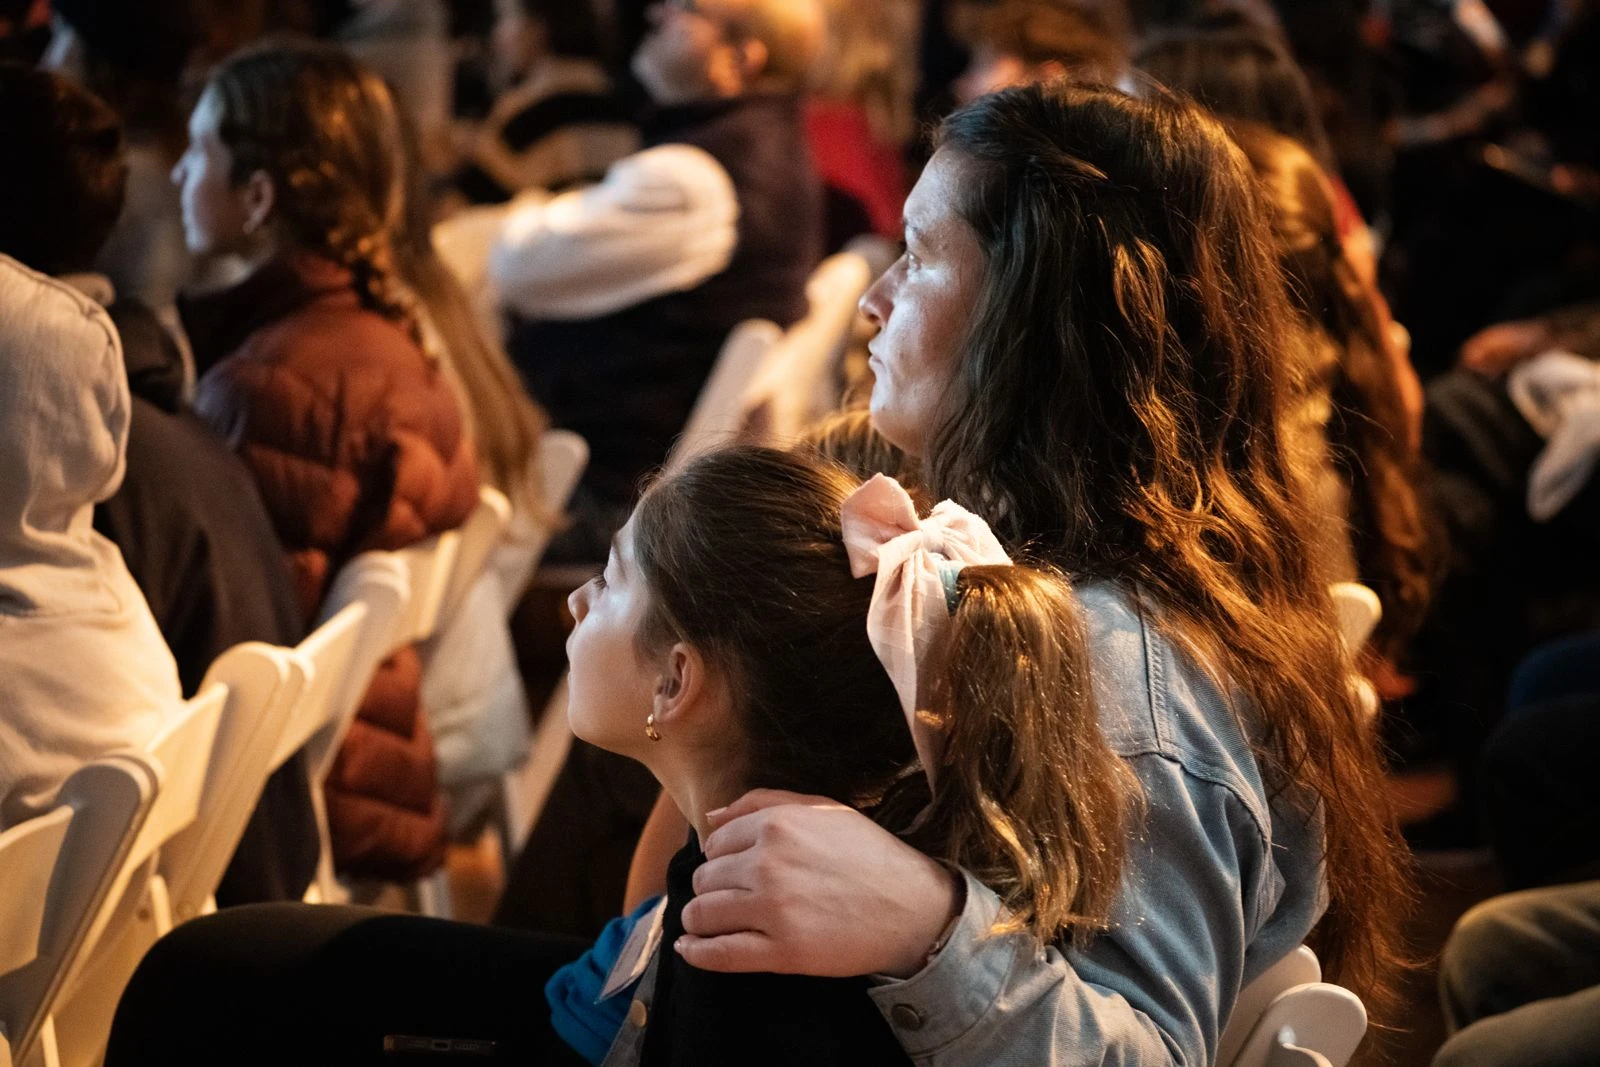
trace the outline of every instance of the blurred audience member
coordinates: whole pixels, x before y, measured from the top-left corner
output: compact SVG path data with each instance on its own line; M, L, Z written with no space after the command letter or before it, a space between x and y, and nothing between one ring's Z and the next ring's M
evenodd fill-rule
M186 236L200 270L182 309L203 373L195 405L249 466L292 564L301 620L310 623L340 566L367 549L396 549L463 522L477 502L476 468L458 409L440 369L417 347L411 326L414 299L398 272L390 236L402 213L401 145L392 97L380 80L336 48L306 44L248 50L222 65L209 82L190 121L191 145L172 175L181 188ZM406 880L437 868L445 839L432 739L419 706L419 659L408 647L381 665L334 766L325 791L336 863L350 875Z
M599 181L612 163L638 149L638 133L615 93L602 63L602 39L598 19L589 0L496 0L496 19L491 37L494 79L504 87L468 151L468 162L457 176L457 185L472 201L497 203L528 189L559 191L575 185Z
M176 346L147 307L134 298L119 297L112 282L91 266L119 214L127 171L118 117L107 105L59 75L16 67L0 67L0 139L14 150L0 170L0 200L31 207L0 219L0 251L59 278L105 308L119 332L132 401L125 476L118 491L95 509L95 527L118 546L175 659L184 694L193 696L215 658L237 643L254 640L290 646L303 634L282 552L248 471L214 434L191 414L183 397L183 365ZM319 846L303 760L297 756L272 777L218 893L219 903L300 898L313 875Z
M127 135L127 193L121 216L95 263L122 295L137 299L156 314L176 338L185 361L185 396L192 390L194 370L175 307L176 296L189 269L177 194L167 177L185 146L183 84L194 51L204 38L198 7L187 0L56 0L55 37L43 64L75 78L118 111Z
M0 481L0 707L0 831L48 811L61 784L85 762L149 740L180 708L181 691L174 661L116 546L91 528L93 506L115 492L121 480L129 422L129 395L116 330L103 310L82 294L0 255L0 465L7 473Z
M1326 549L1337 580L1362 582L1377 592L1384 611L1369 646L1381 661L1396 665L1423 616L1429 593L1429 551L1416 482L1416 449L1421 389L1387 318L1387 308L1350 262L1337 233L1335 194L1324 172L1303 145L1256 124L1239 124L1231 131L1257 174L1269 208L1275 245L1304 331L1303 402L1297 409L1298 436L1315 467L1332 463L1318 475L1315 498L1325 513L1320 531L1330 535Z
M381 77L393 91L397 106L404 111L418 133L424 164L432 174L449 168L454 56L449 34L449 14L444 0L351 0L348 17L339 21L329 36Z
M900 236L900 214L909 187L903 152L915 135L914 98L918 83L914 55L920 9L916 0L883 0L869 5L850 0L826 0L827 35L812 95L805 110L807 140L826 195L826 249L835 252L855 237L868 232L893 241Z
M1495 897L1463 915L1447 943L1440 964L1440 991L1447 1024L1453 1033L1433 1059L1435 1067L1472 1067L1490 1064L1516 1064L1520 1067L1564 1067L1592 1063L1600 1043L1600 882L1592 881Z
M1098 3L1086 0L964 0L952 10L952 27L971 50L971 62L955 88L960 102L966 103L981 95L1002 88L1061 77L1101 84L1125 84L1129 63L1129 15L1121 3Z
M658 107L644 129L647 149L617 162L599 185L549 200L529 199L516 204L490 259L490 276L519 319L510 346L513 359L556 425L577 430L590 444L591 461L571 508L574 524L552 547L552 558L589 563L604 560L611 535L624 523L641 478L665 458L674 436L681 430L729 330L748 318L766 318L786 327L805 315L805 282L821 256L821 196L805 142L800 96L822 41L823 17L814 0L706 0L654 8L654 27L634 55L633 68Z

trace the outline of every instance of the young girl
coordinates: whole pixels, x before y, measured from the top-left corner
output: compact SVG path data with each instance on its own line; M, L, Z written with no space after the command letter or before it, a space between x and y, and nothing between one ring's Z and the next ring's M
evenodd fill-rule
M826 461L757 447L710 454L650 490L616 539L604 573L573 594L569 718L578 737L646 764L693 823L695 834L671 864L665 901L618 960L602 996L616 995L641 975L625 1024L605 1063L909 1063L860 978L717 974L691 967L673 951L684 908L738 907L723 894L695 899L694 872L706 863L707 815L753 788L789 789L828 796L863 811L934 858L971 869L999 892L1009 912L1000 924L1051 940L1090 937L1115 895L1132 779L1100 734L1089 692L1075 602L1062 580L1010 562L983 521L947 501L922 520L899 483L880 475L863 485Z

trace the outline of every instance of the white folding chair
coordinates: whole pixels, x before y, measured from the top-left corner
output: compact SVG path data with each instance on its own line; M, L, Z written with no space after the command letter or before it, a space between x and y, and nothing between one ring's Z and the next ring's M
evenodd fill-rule
M123 989L149 946L172 929L173 918L167 884L158 867L161 848L199 819L214 744L228 695L227 686L217 684L202 690L140 751L127 753L129 758L143 762L155 786L154 799L112 885L111 892L99 908L54 1013L62 1062L69 1067L98 1063Z
M218 683L226 687L227 697L210 760L201 803L204 816L167 843L160 852L159 870L170 894L173 920L180 923L215 908L213 898L272 772L282 763L274 761L277 745L286 728L304 679L292 662L290 650L259 642L246 642L227 650L212 663L201 686L202 693Z
M386 655L408 645L427 640L437 629L452 580L461 543L460 530L448 530L392 553L405 569L410 595L402 615L403 623Z
M291 663L300 676L299 695L273 756L274 769L304 746L308 755L311 793L321 841L318 875L306 899L330 903L345 900L345 893L335 878L323 788L340 748L378 665L390 654L402 632L413 623L407 612L411 594L407 567L394 553L370 552L357 557L340 570L324 604L322 624L291 652Z
M25 1067L59 1067L60 1059L53 1014L69 974L87 943L91 922L107 899L155 797L156 785L146 761L117 753L83 766L70 777L57 794L58 808L0 837L0 896L7 913L4 958L0 965L0 1049ZM16 845L13 834L32 839L27 846ZM54 838L64 828L57 851ZM16 848L31 854L26 860Z
M1346 989L1321 981L1320 965L1311 949L1303 945L1265 971L1241 991L1219 1041L1216 1062L1223 1067L1345 1067L1366 1032L1366 1012L1358 997Z
M688 460L719 445L739 439L748 429L765 397L756 393L755 388L764 375L769 359L783 333L775 324L765 320L748 320L736 326L724 343L711 373L701 391L683 431L673 447L666 464L668 470L682 466Z
M859 300L871 282L871 272L865 257L849 251L835 254L820 264L807 283L808 314L786 331L765 363L752 392L759 403L765 403L768 414L766 425L767 436L781 445L798 437L817 418L838 406L835 372L856 316Z
M8 975L34 962L39 956L49 890L73 815L72 807L63 805L45 815L33 818L0 834L0 900L5 908L0 920L0 976ZM12 1063L6 1020L0 1017L0 1066Z
M1340 582L1330 585L1330 594L1333 600L1338 626L1344 645L1353 661L1359 656L1382 616L1381 602L1373 590L1358 582ZM1359 673L1353 673L1351 683L1356 696L1369 718L1377 716L1381 709L1381 701L1373 684Z
M1340 632L1346 647L1352 656L1359 654L1366 644L1382 616L1381 603L1377 595L1371 588L1356 582L1340 582L1330 585L1330 591L1334 604Z
M456 559L440 605L439 629L445 628L460 609L473 585L477 582L503 539L512 519L511 503L504 494L489 486L481 486L479 496L479 505L457 531Z

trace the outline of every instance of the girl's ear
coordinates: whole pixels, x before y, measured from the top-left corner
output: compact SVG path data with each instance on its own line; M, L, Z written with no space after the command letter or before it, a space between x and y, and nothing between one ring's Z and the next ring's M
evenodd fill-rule
M265 226L275 206L276 196L275 184L271 176L264 170L256 170L249 175L244 184L243 193L246 212L243 226L247 234L256 234Z
M707 662L699 650L684 642L678 642L666 653L653 696L652 707L657 728L664 732L668 728L689 726L702 719L711 708L710 697L713 691Z

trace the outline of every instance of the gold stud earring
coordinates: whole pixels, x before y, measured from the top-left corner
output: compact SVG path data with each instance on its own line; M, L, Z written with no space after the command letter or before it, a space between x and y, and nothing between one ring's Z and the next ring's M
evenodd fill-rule
M661 740L661 735L655 725L655 715L653 711L647 717L645 725L645 735L652 741L657 741Z

